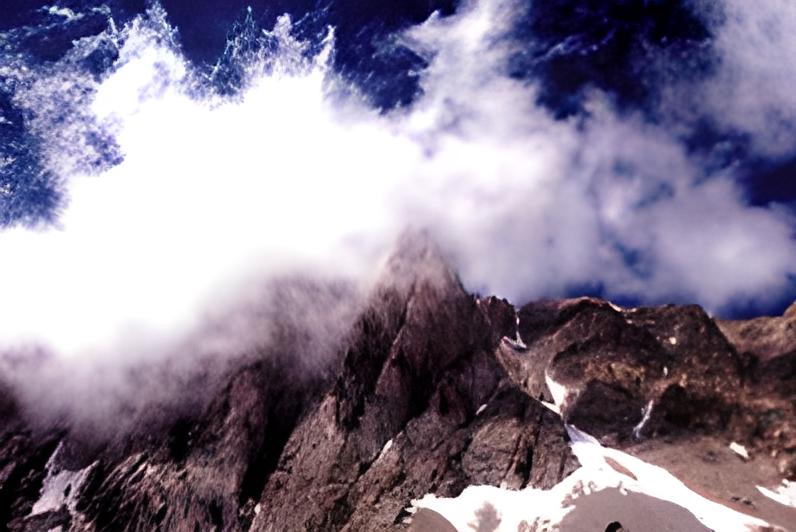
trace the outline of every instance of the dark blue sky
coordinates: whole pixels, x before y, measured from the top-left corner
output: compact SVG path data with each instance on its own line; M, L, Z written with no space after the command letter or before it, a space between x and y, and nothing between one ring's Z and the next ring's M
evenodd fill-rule
M710 30L694 10L692 1L615 0L548 0L529 3L529 10L517 18L514 37L522 44L510 66L514 76L541 83L540 102L562 118L581 113L584 94L595 86L612 96L620 109L646 112L653 121L660 84L655 58L668 55L680 57L678 76L697 78L709 74L717 59L706 45L712 37ZM242 20L249 6L259 27L271 28L279 14L290 13L294 19L303 21L302 31L320 33L328 23L336 27L338 68L363 87L378 106L387 109L411 102L417 91L416 80L407 73L422 67L424 61L406 49L395 49L392 54L376 53L378 45L398 30L423 21L435 10L447 15L457 10L456 0L416 0L401 2L366 2L354 0L278 0L274 1L162 0L172 23L177 27L185 54L198 64L215 62L224 50L225 42L235 22ZM767 158L748 153L745 137L705 121L686 140L694 151L709 151L718 144L733 144L732 160L724 163L742 165L742 182L754 204L765 205L772 201L792 204L796 199L796 179L794 175L796 148L791 156ZM49 59L63 54L75 37L102 31L105 20L98 17L94 21L64 28L57 26L26 43L27 49ZM35 10L49 3L38 0L6 0L0 20L0 28L42 23L42 15ZM115 0L99 2L92 0L91 5L109 5L116 20L121 22L145 9L147 0ZM59 3L78 11L84 8L89 2L74 0Z

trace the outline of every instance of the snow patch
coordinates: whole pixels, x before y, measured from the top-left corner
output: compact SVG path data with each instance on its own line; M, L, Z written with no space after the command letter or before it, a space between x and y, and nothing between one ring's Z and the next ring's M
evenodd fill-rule
M645 406L642 410L642 418L640 422L634 427L633 432L633 437L636 439L640 439L641 431L649 420L651 415L654 404L654 400L650 400Z
M540 400L540 403L549 410L559 415L562 415L560 409L555 404L547 402L547 401Z
M733 442L729 445L729 449L738 455L746 461L750 459L750 455L745 447L735 442Z
M771 490L761 486L757 486L758 491L767 497L783 505L796 508L796 482L792 482L787 480L783 480L781 485Z
M520 324L520 319L519 314L515 309L515 343L522 349L527 349L527 345L526 345L521 337L519 326Z
M517 351L523 351L527 349L527 346L520 340L514 339L504 336L502 339L503 342L507 344L512 348Z
M545 380L548 388L551 394L556 408L559 413L561 412L564 405L569 396L570 392L567 388L550 377L549 373L545 372Z
M389 439L384 445L378 457L377 456L377 461L381 460L391 448L393 444L393 439Z
M477 409L476 414L476 416L480 415L485 409L487 405L488 404L483 404Z
M472 531L471 523L478 522L476 511L489 505L497 509L501 520L498 530L518 530L523 521L532 522L535 517L550 524L559 523L575 506L565 507L560 504L570 490L574 491L574 484L566 486L562 483L547 491L529 488L521 491L513 491L491 486L469 486L457 498L440 498L432 494L427 495L421 499L412 501L414 508L425 508L435 511L441 515L459 531ZM528 508L534 509L532 515Z
M677 339L677 338L673 336L668 339L668 340L671 345L677 345L678 340Z
M666 470L620 451L602 446L596 439L572 426L567 426L567 430L573 442L571 448L583 467L594 470L594 477L607 487L616 487L616 475L621 475L608 465L607 471L605 458L610 458L632 472L637 480L630 479L623 474L620 478L620 482L626 490L643 494L673 503L687 509L708 528L725 531L747 531L750 526L769 526L763 521L741 513L708 499L692 491L678 479Z
M579 497L610 488L617 488L623 493L634 492L670 502L686 509L708 528L725 532L747 532L752 527L765 527L769 524L707 499L692 491L665 469L647 463L623 452L602 446L596 439L572 426L567 426L573 452L581 464L580 468L549 490L530 488L518 491L507 490L491 486L469 486L457 498L439 498L432 494L411 502L415 508L427 508L437 512L450 522L457 530L470 531L472 522L478 522L477 511L488 505L494 508L501 520L497 531L516 531L524 523L543 523L547 529L554 529L575 506L574 501Z
M70 514L74 515L77 501L77 495L93 469L95 464L76 471L71 471L59 468L56 463L62 451L63 444L61 442L45 466L46 476L41 489L39 498L33 505L31 516L57 510L63 506L67 508Z

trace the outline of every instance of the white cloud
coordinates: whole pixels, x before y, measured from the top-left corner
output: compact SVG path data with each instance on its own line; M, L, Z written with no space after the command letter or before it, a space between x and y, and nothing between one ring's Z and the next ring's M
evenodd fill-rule
M796 264L791 220L778 210L748 207L729 175L704 176L673 134L634 115L618 115L598 92L589 98L590 118L557 121L535 103L534 85L507 77L504 62L510 46L501 37L511 19L514 3L486 0L463 7L457 16L432 19L409 31L403 38L431 60L421 79L424 95L411 107L383 116L354 99L329 98L329 88L341 83L320 59L299 64L288 45L285 67L254 75L240 97L230 101L196 95L189 66L170 43L141 19L129 28L118 68L98 85L89 109L99 124L112 124L125 161L97 176L81 175L80 166L50 156L50 164L69 184L70 201L56 230L15 228L0 233L0 349L39 343L63 358L136 360L170 352L204 322L205 309L233 309L240 293L297 270L353 279L368 278L397 235L408 226L427 227L451 255L468 288L505 295L519 304L534 297L560 295L573 285L600 282L609 296L634 296L646 301L691 300L717 310L738 300L765 301L785 291ZM28 94L33 108L42 91Z
M796 93L793 89L796 78L796 4L788 0L769 0L750 2L743 0L725 0L719 3L709 0L700 0L696 4L716 35L711 47L719 58L715 73L699 86L696 94L690 95L721 125L749 134L755 149L766 156L780 156L792 153L796 144Z

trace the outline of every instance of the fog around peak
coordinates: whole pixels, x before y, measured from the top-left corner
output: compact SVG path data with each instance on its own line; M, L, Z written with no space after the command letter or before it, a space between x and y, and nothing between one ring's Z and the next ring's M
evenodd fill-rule
M47 219L9 215L0 234L0 350L16 353L43 350L57 359L114 368L167 359L193 338L204 338L210 311L236 317L255 288L295 274L341 282L365 293L399 235L408 228L423 229L439 245L468 290L505 297L516 303L584 292L635 303L696 302L721 315L739 307L767 308L793 293L796 259L793 212L785 204L750 202L733 163L715 165L715 149L693 149L694 133L705 121L751 140L746 147L759 157L781 157L790 145L796 102L790 98L796 55L784 53L796 23L790 9L773 0L754 8L727 0L719 17L705 5L699 12L714 37L708 43L717 62L697 79L672 78L672 56L664 54L646 76L656 82L658 96L644 109L621 106L621 99L596 83L582 88L579 113L558 113L543 102L543 81L514 74L511 66L524 45L516 39L518 15L533 16L526 6L508 0L463 2L449 17L439 13L392 35L388 45L409 50L426 65L412 72L419 88L408 105L380 109L353 79L335 68L336 38L334 26L310 37L292 17L282 15L273 28L254 28L229 38L225 62L203 70L186 58L167 11L157 4L122 25L109 17L102 33L75 40L68 54L39 66L19 54L3 53L0 69L14 87L13 103L25 112L29 134L41 144L42 180L64 195L49 197L45 184L3 185L0 196L9 213L24 200L15 190L38 191L54 206ZM270 317L250 327L250 317L217 342L244 353L261 343ZM293 323L310 317L300 306L284 308ZM88 66L105 52L109 68L97 72ZM26 36L24 28L4 32L5 43ZM338 324L350 324L350 306L340 310ZM1 164L13 168L10 155Z

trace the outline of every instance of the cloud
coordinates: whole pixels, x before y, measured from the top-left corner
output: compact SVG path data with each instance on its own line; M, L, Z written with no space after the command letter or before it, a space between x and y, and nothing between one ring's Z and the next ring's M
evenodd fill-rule
M544 109L535 106L536 86L508 78L504 64L513 44L500 37L510 30L513 2L480 2L458 17L432 20L409 32L410 39L433 60L422 80L425 93L412 118L433 129L437 149L432 162L435 192L429 195L421 187L419 196L435 198L424 207L443 241L449 241L467 285L501 293L519 302L535 297L560 295L573 286L600 284L608 297L630 298L647 302L696 301L717 312L739 302L775 300L790 289L788 276L794 272L793 219L781 210L749 207L730 172L706 175L700 160L689 155L676 126L649 123L641 114L615 111L604 94L594 91L587 100L588 117L555 122Z
M54 228L9 228L0 233L0 349L15 351L40 347L52 353L62 369L77 360L86 375L102 375L121 367L111 385L116 387L131 366L165 360L192 345L211 345L192 360L223 350L247 353L272 337L267 325L276 314L252 312L243 298L296 273L365 290L397 235L408 227L428 229L450 256L469 289L506 296L518 304L542 296L559 296L583 285L600 286L608 297L633 298L644 302L691 301L720 312L739 302L767 302L787 291L796 269L793 220L780 209L749 207L730 172L707 174L669 125L649 123L643 116L614 110L607 96L595 90L585 101L589 114L559 121L537 104L537 86L508 76L507 63L515 45L508 37L517 3L495 0L465 4L454 17L433 17L399 37L430 62L419 75L423 93L412 106L381 115L330 69L331 34L319 55L306 58L285 17L276 26L277 54L246 65L246 87L232 99L202 92L195 72L178 51L162 13L156 9L122 30L117 66L92 89L89 104L48 133L71 144L50 153L49 168L68 184L69 201ZM72 162L88 136L77 134L87 122L112 134L124 161L96 173ZM751 87L717 93L708 82L715 107L738 101L742 107L723 116L730 122L766 106L788 108L787 95L777 88L755 101ZM338 330L351 321L353 303L327 314L314 331ZM310 322L317 306L287 305L291 323ZM212 341L206 341L209 309L222 318ZM721 47L735 62L741 79L751 60ZM742 124L764 144L765 128L753 120ZM48 91L24 92L31 109ZM70 393L91 395L83 377ZM750 10L734 6L743 17Z
M792 89L796 79L796 5L786 0L767 0L753 3L740 0L724 0L720 2L701 0L694 4L714 35L711 47L718 58L709 77L693 86L689 84L685 93L678 92L676 97L687 98L696 104L698 114L707 116L724 128L747 135L755 151L763 156L776 158L791 155L796 145L796 94Z

